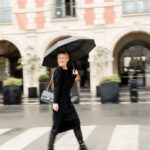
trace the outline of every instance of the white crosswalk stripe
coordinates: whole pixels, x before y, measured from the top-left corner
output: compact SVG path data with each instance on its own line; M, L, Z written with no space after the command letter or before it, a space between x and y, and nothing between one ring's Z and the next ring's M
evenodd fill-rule
M28 128L24 129L18 134L13 137L12 131L13 132L15 132L14 128L8 128L0 129L0 138L2 138L7 132L13 130L7 134L7 138L10 133L10 135L9 139L0 145L0 150L28 150L28 145L32 150L32 147L33 143L39 145L38 141L41 137L43 134L45 138L45 144L44 144L46 147L48 143L47 143L49 139L47 139L50 132L51 127L34 127L32 128ZM112 127L108 141L106 144L107 150L138 150L139 146L139 125L116 125L114 128ZM73 130L69 130L69 131L62 133L62 136L59 136L58 139L56 138L55 148L58 150L77 150L78 146L78 143L73 132ZM90 137L94 138L94 134L97 130L96 128L99 126L91 125L89 126L81 126L82 131L84 140L87 145L88 145L88 141ZM100 145L102 141L95 140L95 144ZM37 150L41 149L41 147L37 147ZM103 136L103 135L99 133L98 132L99 136ZM11 136L12 133L12 138ZM45 150L47 149L42 149Z
M138 150L138 146L139 132L139 125L117 125L115 129L109 144L107 150Z
M3 128L5 129L0 129L0 135L5 133L11 130L13 128Z
M30 128L25 131L24 131L20 134L12 138L6 142L1 145L0 146L0 150L22 150L36 140L46 133L49 133L51 128L52 127L33 127L35 128ZM74 134L73 131L74 130L70 130L64 133L66 134L63 137L56 141L56 149L66 150L67 150L67 147L64 146L62 149L62 144L68 146L68 150L70 150L71 147L72 149L73 150L75 150L75 148L73 149L72 147L77 147L78 144ZM97 126L81 126L83 134L84 141L85 140L86 140L88 136L89 136L96 127ZM4 133L13 129L14 128L8 128L4 129L0 129L0 133ZM67 145L66 142L68 143ZM70 141L68 142L66 141Z
M73 150L77 150L77 148L76 148L78 144L74 134L73 131L73 130L69 131L68 131L66 135L57 142L56 143L56 149L61 150L71 150L69 149ZM82 127L82 131L84 140L86 140L90 134L96 127L97 126L82 126L81 129ZM62 148L62 145L66 145L64 146Z
M21 134L13 138L2 145L0 146L0 150L21 150L31 143L32 142L44 134L50 130L50 128L48 127L35 127L37 128L33 128L29 129Z

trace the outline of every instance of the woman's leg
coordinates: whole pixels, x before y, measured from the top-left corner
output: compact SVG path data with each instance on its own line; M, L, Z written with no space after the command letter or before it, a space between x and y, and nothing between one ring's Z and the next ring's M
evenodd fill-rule
M48 149L49 150L54 150L54 146L55 140L57 133L53 133L51 129L49 140Z
M80 150L87 150L87 148L83 140L82 131L81 132L81 127L80 127L73 129L74 131L74 133L80 146Z

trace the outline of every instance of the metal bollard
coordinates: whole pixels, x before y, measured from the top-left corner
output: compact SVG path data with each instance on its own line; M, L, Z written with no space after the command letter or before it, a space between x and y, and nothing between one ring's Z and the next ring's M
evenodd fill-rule
M130 98L131 102L135 103L138 102L138 92L137 79L130 79Z

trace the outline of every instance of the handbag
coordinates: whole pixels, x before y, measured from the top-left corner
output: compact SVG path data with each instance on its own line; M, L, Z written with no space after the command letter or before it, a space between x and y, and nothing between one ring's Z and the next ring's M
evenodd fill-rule
M50 81L46 89L42 92L41 96L40 100L41 98L41 101L52 104L54 101L54 92L50 91L48 91L51 83L52 83L53 79L53 74L55 73L53 73Z

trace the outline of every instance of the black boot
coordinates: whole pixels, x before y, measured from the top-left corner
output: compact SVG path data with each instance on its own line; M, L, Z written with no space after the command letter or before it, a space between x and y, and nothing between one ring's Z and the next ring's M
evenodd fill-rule
M80 146L80 150L87 150L87 148L83 140L82 131L81 133L81 128L77 128L79 129L74 129L74 133L77 139Z
M48 150L54 150L54 144L56 136L57 135L51 132L50 133L50 137L48 146Z

